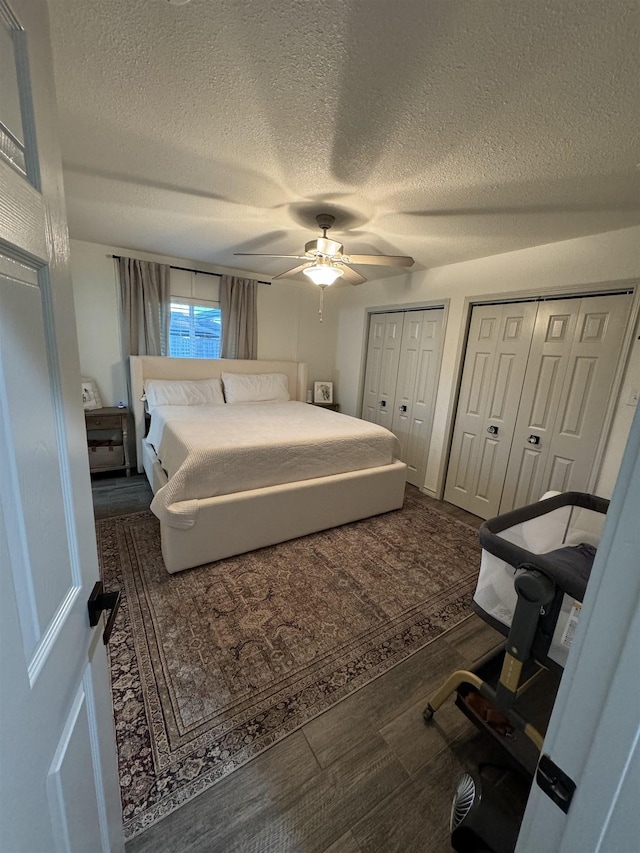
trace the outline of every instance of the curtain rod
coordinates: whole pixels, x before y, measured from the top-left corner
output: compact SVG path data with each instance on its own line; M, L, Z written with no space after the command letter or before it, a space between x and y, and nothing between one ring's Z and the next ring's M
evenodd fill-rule
M213 276L222 277L223 274L215 272L206 271L189 268L181 267L179 266L169 265L171 269L179 270L184 271ZM258 280L257 283L262 284L269 285L272 283L267 281ZM110 255L106 256L115 259L121 259L122 256Z

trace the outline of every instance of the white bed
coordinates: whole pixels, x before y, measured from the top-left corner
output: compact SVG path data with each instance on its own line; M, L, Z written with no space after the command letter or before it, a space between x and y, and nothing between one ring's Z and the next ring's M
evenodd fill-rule
M145 471L155 495L152 508L161 521L162 553L170 573L402 507L407 466L396 458L397 448L393 436L377 426L303 404L307 392L306 365L297 362L181 359L138 356L130 358L132 392L139 471ZM199 380L219 377L223 374L285 374L292 403L243 403L223 406L159 407L148 440L145 436L146 427L143 394L148 379ZM208 447L205 425L212 418L221 443L215 448ZM362 435L358 445L341 447L351 422ZM292 438L281 437L277 417L296 425ZM324 447L322 429L329 427L336 445ZM242 446L242 454L231 454L232 446ZM317 468L319 456L324 459L325 469Z

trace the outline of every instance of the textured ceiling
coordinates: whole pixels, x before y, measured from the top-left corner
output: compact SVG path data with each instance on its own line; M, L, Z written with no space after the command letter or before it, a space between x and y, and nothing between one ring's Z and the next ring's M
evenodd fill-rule
M177 256L274 275L292 265L288 261L233 258L236 251L299 253L307 240L319 235L314 214L327 211L338 216L332 233L353 253L378 252L413 255L418 269L640 224L640 154L638 146L640 7L636 0L342 0L196 0L178 7L162 0L49 0L70 232L78 239ZM377 268L359 268L369 278L378 276Z

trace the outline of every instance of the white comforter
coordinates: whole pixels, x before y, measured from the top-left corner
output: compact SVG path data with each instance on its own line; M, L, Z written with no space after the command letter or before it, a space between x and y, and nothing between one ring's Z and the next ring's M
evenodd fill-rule
M169 480L155 495L150 508L160 520L170 526L187 529L195 523L200 499L390 464L400 453L399 441L391 432L377 425L299 402L255 403L215 406L161 406L154 410L147 440L154 448Z

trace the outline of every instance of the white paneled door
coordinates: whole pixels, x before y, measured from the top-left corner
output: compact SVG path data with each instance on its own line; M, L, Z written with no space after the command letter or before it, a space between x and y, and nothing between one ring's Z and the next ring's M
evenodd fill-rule
M385 314L372 314L370 320L369 339L366 364L362 418L390 429L393 421L393 406L395 398L404 315L402 311Z
M398 437L401 447L401 458L407 465L407 482L419 487L423 487L433 418L442 344L443 308L392 312L384 314L372 314L370 319L362 418L389 428Z
M631 306L631 295L623 294L542 303L539 307L522 397L515 426L513 444L499 512L537 501L546 490L586 490L600 439L618 359Z
M510 305L486 305L473 308L444 499L484 518L495 514L501 498L536 315L536 305L530 302Z
M48 28L48 9L44 0L0 0L0 44L2 83L0 102L0 389L0 569L2 585L0 600L0 850L30 853L123 851L123 845L112 715L102 625L90 628L87 604L98 574L73 303L68 262L68 246Z
M607 406L631 305L630 294L613 295L473 307L444 499L485 519L537 500L548 490L587 490L607 411Z
M402 459L407 465L407 482L418 487L424 486L428 449L433 419L442 341L443 309L405 312L391 429L400 440Z

